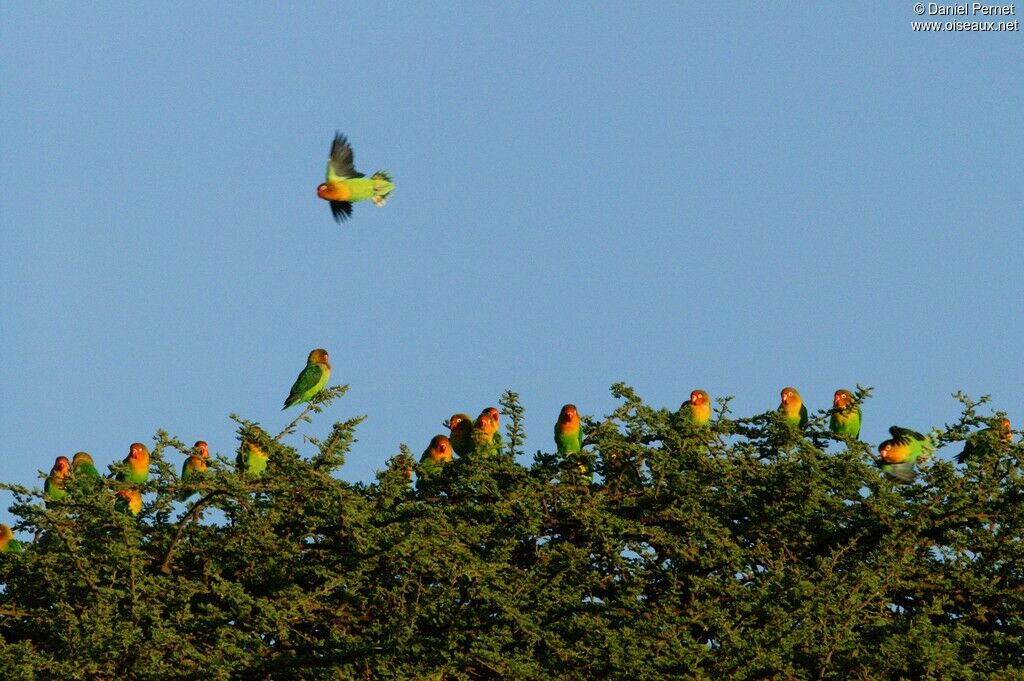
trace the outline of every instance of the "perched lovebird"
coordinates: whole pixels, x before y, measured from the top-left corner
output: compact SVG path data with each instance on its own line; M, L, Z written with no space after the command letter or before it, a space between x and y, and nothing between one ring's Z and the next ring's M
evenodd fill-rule
M205 441L197 441L193 447L194 453L189 456L184 463L182 468L181 479L183 483L194 481L202 477L207 471L209 455L208 446ZM179 496L179 500L183 501L193 494L195 491L186 487Z
M783 421L793 427L805 428L808 422L808 412L806 407L802 402L802 398L794 387L786 387L781 392L781 402L778 410L783 416Z
M577 408L572 404L567 404L562 407L557 421L554 427L554 438L558 454L564 455L578 453L582 448L582 430Z
M592 480L592 474L588 465L577 456L582 449L583 435L578 410L574 404L566 404L561 408L559 416L554 427L554 438L558 454L571 460L575 461L579 479L582 484L589 484Z
M267 468L269 459L268 454L255 439L263 435L263 431L257 427L252 427L251 437L244 438L236 460L238 466L241 471L253 477L261 477Z
M318 348L311 351L308 357L306 366L300 373L292 387L290 392L284 403L282 410L299 403L309 402L312 398L324 388L328 381L331 370L327 350Z
M916 478L915 461L926 459L935 449L929 437L912 430L894 426L888 429L892 438L879 444L880 466L884 473L900 482L910 483Z
M447 436L439 434L433 437L420 459L420 468L422 472L428 476L438 473L443 466L452 460L452 448L450 440Z
M0 523L0 553L6 552L17 553L22 553L22 547L19 541L14 539L12 530L8 525Z
M958 463L964 463L980 454L987 448L992 448L1000 443L1011 444L1013 440L1012 428L1009 419L1004 417L995 426L978 431L967 438L963 449L955 458Z
M142 506L142 498L140 490L133 488L123 489L116 492L115 510L125 513L131 513L131 515L136 516L141 512Z
M72 474L78 477L99 478L100 474L96 468L92 458L88 453L79 451L72 458L71 466Z
M345 136L336 131L329 155L325 182L320 184L317 189L318 197L328 201L335 220L340 223L352 216L352 202L370 199L379 207L385 205L387 197L395 188L387 171L379 170L368 179L361 173L355 170L353 151Z
M460 456L464 456L472 452L473 448L473 421L470 416L464 413L456 413L448 420L447 425L450 430L449 436L451 445L454 452Z
M710 422L711 414L711 408L709 395L705 390L692 390L689 400L682 404L679 411L684 421L690 425L699 426L705 426Z
M137 442L130 445L130 451L124 462L127 466L125 471L118 473L117 478L118 481L127 481L137 484L141 484L145 483L149 476L150 455L146 446Z
M501 436L499 432L499 424L500 416L498 410L492 406L484 409L475 421L472 432L472 436L474 447L474 452L479 455L495 455L501 452Z
M434 436L431 440L427 448L424 452L421 458L421 462L430 461L439 465L452 461L452 449L450 441L448 437L439 434Z
M66 498L67 492L64 487L71 470L70 462L66 456L58 456L49 474L44 483L44 499L47 501L57 501Z
M830 429L833 434L849 437L854 439L858 438L861 428L862 411L851 391L842 388L834 393L833 410L830 419Z

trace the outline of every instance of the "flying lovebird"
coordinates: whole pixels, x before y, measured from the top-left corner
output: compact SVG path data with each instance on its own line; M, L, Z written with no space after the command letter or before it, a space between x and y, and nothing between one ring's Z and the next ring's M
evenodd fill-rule
M20 542L13 537L13 533L10 527L6 524L0 523L0 553L6 552L17 553L22 553L22 547Z
M679 411L684 421L689 424L695 426L706 426L710 422L711 414L710 398L707 392L703 390L698 389L692 391L689 400L682 404Z
M282 410L299 403L307 403L326 386L332 368L329 362L328 353L325 349L318 348L310 351L305 368L301 371L291 389L289 394L284 403Z
M475 453L479 455L495 455L501 452L501 437L499 430L500 415L497 409L492 406L484 409L475 421L472 432L472 437Z
M473 449L473 421L470 416L464 413L458 413L451 416L451 417L445 425L450 429L449 437L452 448L457 455L461 456L465 456L471 453Z
M88 453L80 451L74 454L71 463L71 469L72 475L77 477L100 478L100 474L96 468L92 458Z
M880 468L886 475L902 483L910 483L916 479L915 463L919 460L925 460L934 450L934 446L929 437L909 429L893 426L888 430L892 438L879 444Z
M554 427L554 438L558 454L562 455L579 453L582 448L582 430L579 416L576 406L572 404L566 404L561 408L559 416Z
M127 466L126 470L118 473L116 479L123 482L126 481L138 484L144 484L148 478L150 461L150 455L146 446L137 442L130 445L130 451L124 462Z
M802 402L802 398L795 388L791 387L786 387L781 392L781 401L778 411L782 414L783 421L790 426L803 429L808 424L808 412L806 407Z
M999 420L996 425L974 433L967 438L963 450L955 457L956 463L963 463L982 454L987 449L993 449L1001 445L1012 444L1013 440L1013 432L1009 419L1004 417Z
M66 456L58 456L49 474L44 483L44 498L47 502L61 500L67 497L67 492L64 487L71 472L70 462Z
M833 434L858 439L861 428L862 411L852 392L844 389L839 389L834 393L833 408L830 420L830 429Z
M243 438L241 448L237 455L236 462L240 471L252 477L261 477L266 470L269 460L268 454L253 438L263 436L263 431L259 428L254 426L251 430L251 436Z
M355 170L353 150L345 136L336 131L329 154L325 181L317 187L317 196L329 202L332 214L336 222L341 223L350 218L352 213L352 203L369 199L379 207L384 206L389 195L395 188L388 173L380 169L369 178Z
M116 491L115 509L124 513L129 513L133 516L137 516L141 512L142 506L142 497L139 489L133 487Z

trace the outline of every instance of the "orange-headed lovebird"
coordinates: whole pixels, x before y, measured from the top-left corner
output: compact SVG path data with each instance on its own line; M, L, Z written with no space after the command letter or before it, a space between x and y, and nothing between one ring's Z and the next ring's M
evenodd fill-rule
M64 456L58 456L49 474L44 483L44 499L47 501L58 501L66 498L67 494L65 487L66 482L71 472L70 460Z
M308 402L325 387L329 379L331 370L327 350L318 348L311 351L308 357L306 366L300 373L292 387L282 409L286 409L296 404Z
M862 411L852 392L844 389L838 389L834 395L833 408L830 419L830 429L833 434L858 439L861 428Z
M791 387L786 387L781 392L781 401L778 410L782 415L782 419L786 424L803 429L808 424L808 412L806 407L802 402L802 398L795 388Z
M446 425L450 430L449 438L454 452L460 456L465 456L473 451L473 421L470 416L464 413L458 413L451 416Z
M123 462L127 465L125 470L117 474L117 480L122 481L128 481L137 484L144 484L148 478L150 462L150 455L148 449L144 444L136 442L130 445L130 450L128 455Z
M497 409L493 407L488 407L483 410L474 423L472 434L475 454L488 456L500 453L502 444L499 428L500 415Z
M387 198L395 187L386 171L380 169L368 179L354 168L354 157L352 148L345 137L340 132L336 132L329 154L325 181L318 186L317 193L319 198L329 201L332 215L339 224L352 216L352 203L370 198L379 208L385 205Z
M900 482L908 483L913 481L916 477L915 464L919 459L924 461L935 449L929 437L909 429L893 426L888 429L892 438L879 444L880 467L884 473Z
M706 426L710 422L711 414L711 408L709 394L703 390L697 389L692 391L689 400L682 404L679 411L684 421L689 424L695 426Z

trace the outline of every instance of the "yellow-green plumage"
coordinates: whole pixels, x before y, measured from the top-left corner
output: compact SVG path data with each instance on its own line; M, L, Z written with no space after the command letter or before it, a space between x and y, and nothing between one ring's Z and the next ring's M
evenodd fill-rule
M354 168L354 153L346 138L340 132L336 132L329 154L325 179L317 188L318 197L329 202L333 217L339 223L344 222L352 216L352 203L364 200L370 200L381 208L395 187L388 173L381 169L368 178Z
M862 414L861 409L852 392L841 388L835 392L832 412L830 418L830 431L834 434L855 439L860 435Z
M300 373L292 387L289 394L284 403L282 410L299 403L308 402L325 387L330 377L331 368L327 351L320 347L311 351L308 357L306 366Z
M802 398L795 388L787 387L781 391L781 401L778 411L782 416L783 422L792 427L801 429L805 428L808 422L808 411L806 407L802 402Z
M0 553L8 552L13 553L22 553L22 546L20 542L14 538L11 528L7 524L0 523Z
M66 483L71 471L70 461L66 457L60 456L56 458L54 465L44 483L44 500L48 502L64 500L67 496Z

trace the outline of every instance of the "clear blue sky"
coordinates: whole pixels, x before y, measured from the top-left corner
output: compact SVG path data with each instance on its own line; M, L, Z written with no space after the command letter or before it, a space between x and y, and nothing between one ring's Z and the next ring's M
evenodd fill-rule
M332 421L368 413L343 475L366 480L405 441L418 453L452 411L478 412L510 387L522 393L531 450L547 446L558 407L569 400L591 415L610 411L609 384L624 379L654 404L677 407L693 387L736 396L734 410L745 415L776 406L781 386L796 385L812 410L829 406L833 389L858 383L877 387L865 411L864 439L878 443L891 423L925 430L957 415L952 392L987 393L1024 426L1022 231L1024 224L1024 33L924 34L911 32L912 3L886 0L862 3L494 3L288 3L4 3L0 15L0 147L3 158L0 267L0 455L3 479L33 485L57 455L89 450L103 467L161 428L226 454L235 448L231 410L276 430L295 414L278 409L311 348L330 350L336 382L351 383L350 395L304 433L323 436ZM360 203L350 224L338 227L315 194L335 128L350 136L360 170L389 169L398 187L384 210Z

